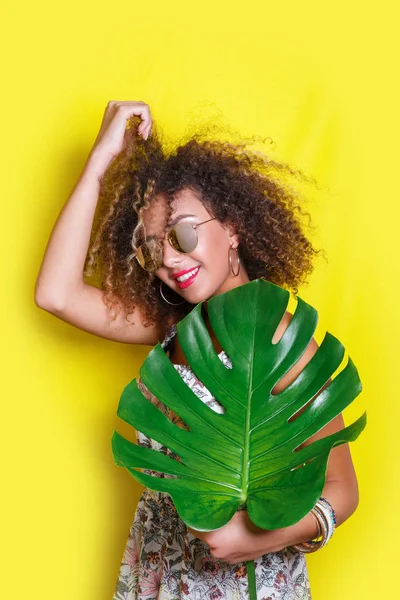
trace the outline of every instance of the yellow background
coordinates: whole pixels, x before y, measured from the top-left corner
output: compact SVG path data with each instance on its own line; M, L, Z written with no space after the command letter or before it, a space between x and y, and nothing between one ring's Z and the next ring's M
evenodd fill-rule
M105 341L75 329L34 306L33 289L44 248L54 222L79 175L98 130L108 100L145 100L166 133L181 132L192 118L210 107L243 133L270 136L276 141L276 154L316 177L325 189L315 197L310 207L318 241L326 250L329 262L319 261L308 285L298 294L319 311L319 340L326 329L339 338L358 368L365 389L345 414L347 424L368 409L368 427L351 448L359 480L361 500L356 514L339 528L327 548L308 558L313 600L344 600L397 597L399 513L399 400L396 387L398 320L398 169L399 117L397 19L394 2L383 1L376 5L339 0L328 5L320 1L284 2L250 1L236 5L228 1L178 2L51 2L26 0L3 9L1 41L2 47L1 137L2 195L2 394L2 559L1 598L51 600L111 600L126 538L140 490L128 473L114 465L109 447L119 395L134 376L150 348L129 346Z

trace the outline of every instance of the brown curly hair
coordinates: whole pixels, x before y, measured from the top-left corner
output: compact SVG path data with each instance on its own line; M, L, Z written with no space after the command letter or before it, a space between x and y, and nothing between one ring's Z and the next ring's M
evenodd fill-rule
M143 140L136 131L141 119L133 116L128 123L123 150L114 160L101 180L100 193L91 239L85 265L85 276L94 276L99 287L105 291L105 299L112 321L124 307L128 320L136 306L140 308L146 326L155 323L164 335L170 323L176 323L192 310L193 305L186 302L179 306L167 305L160 295L158 276L142 269L135 258L138 241L143 234L143 215L156 195L163 194L168 200L168 218L172 212L175 195L183 189L190 189L196 193L206 207L221 223L233 225L239 235L241 257L250 280L262 278L298 294L298 285L306 283L306 276L313 271L312 258L322 250L316 250L305 236L301 217L307 216L309 226L311 221L309 213L303 212L300 203L301 196L293 185L294 180L313 182L300 171L269 158L261 152L248 150L249 138L236 143L207 139L204 133L197 132L187 141L168 151L155 122L148 140Z

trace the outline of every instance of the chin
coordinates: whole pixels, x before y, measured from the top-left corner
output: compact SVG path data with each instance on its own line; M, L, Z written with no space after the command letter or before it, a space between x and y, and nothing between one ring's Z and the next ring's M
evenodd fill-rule
M185 298L187 302L188 302L191 304L196 305L201 302L205 301L204 297L197 295L191 295L189 298L189 296Z
M201 302L203 302L209 299L210 295L207 293L198 292L193 290L193 292L191 293L187 293L186 295L182 295L187 301L188 302L195 305Z

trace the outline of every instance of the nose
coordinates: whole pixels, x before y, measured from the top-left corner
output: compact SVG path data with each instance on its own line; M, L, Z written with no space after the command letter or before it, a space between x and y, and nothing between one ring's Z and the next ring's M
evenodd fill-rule
M163 265L168 268L172 268L176 265L180 263L183 255L175 250L166 238L163 242Z

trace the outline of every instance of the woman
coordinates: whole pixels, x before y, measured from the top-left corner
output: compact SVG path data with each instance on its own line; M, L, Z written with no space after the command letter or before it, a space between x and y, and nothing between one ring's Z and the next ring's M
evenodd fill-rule
M260 277L294 291L312 269L311 258L316 252L303 233L296 211L302 213L292 189L282 181L295 174L289 167L245 150L245 145L203 141L197 135L168 155L162 147L151 118L149 106L142 102L109 102L96 140L80 178L54 226L37 280L35 300L39 307L84 330L115 341L153 346L160 341L182 378L203 401L216 411L220 406L190 370L177 338L175 324L202 300L206 309L209 298ZM145 490L135 515L121 565L114 600L202 598L248 598L245 561L255 559L258 598L311 598L303 545L323 532L317 510L311 512L293 526L267 532L251 524L246 511L240 511L220 530L205 533L187 529L178 516L168 495ZM347 443L331 450L323 495L339 526L354 512L358 504L358 485ZM276 385L272 393L280 392L294 380L319 348L314 337L299 361ZM341 414L303 444L305 446L344 427ZM213 333L205 309L205 322L220 358L228 368L230 361ZM275 333L273 343L280 340L293 315L287 310ZM98 288L87 283L83 277L95 268L101 282ZM157 443L138 433L139 444L160 448Z

